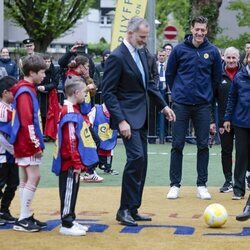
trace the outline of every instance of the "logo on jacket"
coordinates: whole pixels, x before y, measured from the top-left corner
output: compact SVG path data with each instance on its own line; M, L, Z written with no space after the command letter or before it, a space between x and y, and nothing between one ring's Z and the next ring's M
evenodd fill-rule
M96 147L96 145L94 141L88 126L86 122L83 122L83 126L80 133L83 143L85 147L94 148Z
M205 59L208 59L209 58L209 54L207 53L205 53L204 56Z
M105 141L111 139L113 135L113 131L114 130L110 129L110 127L108 123L103 123L104 124L100 124L98 127L98 135L102 141Z

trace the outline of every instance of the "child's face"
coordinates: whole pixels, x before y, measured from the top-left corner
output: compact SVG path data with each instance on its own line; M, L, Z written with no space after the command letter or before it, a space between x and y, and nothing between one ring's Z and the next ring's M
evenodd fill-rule
M30 76L31 76L33 81L35 84L39 84L41 83L45 76L45 69L41 69L43 70L40 70L36 73L31 71Z
M85 98L87 94L87 89L85 85L84 87L80 89L75 91L75 94L76 102L79 104L83 103L85 100Z
M4 90L2 95L2 99L7 103L9 104L13 102L14 96L13 98L13 93L9 90Z

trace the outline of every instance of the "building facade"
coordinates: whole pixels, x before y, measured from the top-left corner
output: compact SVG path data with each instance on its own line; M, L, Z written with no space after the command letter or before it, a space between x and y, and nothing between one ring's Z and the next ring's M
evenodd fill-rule
M78 21L74 28L64 34L59 38L53 41L48 49L48 52L55 53L64 53L66 46L71 45L78 40L82 40L85 44L94 43L98 43L101 39L105 39L109 44L111 40L112 24L115 12L116 0L100 0L100 9L90 9L88 15ZM22 46L22 40L28 37L26 31L22 28L18 27L12 23L8 20L4 20L4 6L3 1L0 1L0 49L3 45L11 48L17 48ZM224 0L220 9L219 25L222 29L222 34L218 35L226 35L232 38L237 38L241 34L245 32L250 33L250 27L238 27L236 17L237 12L226 9L230 1L231 0Z

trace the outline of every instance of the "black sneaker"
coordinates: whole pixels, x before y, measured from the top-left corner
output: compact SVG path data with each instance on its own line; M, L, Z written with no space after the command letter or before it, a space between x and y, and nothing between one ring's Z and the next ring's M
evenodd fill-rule
M37 232L41 230L41 228L33 222L30 220L30 216L29 218L26 218L19 221L16 221L14 227L13 225L13 229L17 231L28 232Z
M119 172L116 171L112 169L106 169L105 168L104 173L112 175L119 175Z
M40 221L34 218L34 214L27 219L29 219L36 225L40 227L40 228L44 228L47 227L47 223L43 222Z
M13 217L10 213L11 212L1 212L0 214L0 218L5 220L7 224L8 223L13 224L17 221L17 218Z
M6 223L6 221L4 219L0 218L0 226L4 226Z
M232 182L225 182L223 186L220 188L220 192L222 193L226 193L234 191L233 190Z
M232 197L232 200L239 200L244 199L244 196L240 194L236 193L234 193Z

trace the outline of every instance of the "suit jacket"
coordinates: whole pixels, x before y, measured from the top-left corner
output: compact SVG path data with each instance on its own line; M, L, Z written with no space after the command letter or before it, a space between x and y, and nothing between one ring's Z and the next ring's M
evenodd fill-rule
M144 70L145 74L146 86L144 86L141 74L134 60L126 46L123 43L114 50L106 61L103 79L103 99L111 115L111 126L114 130L122 120L126 120L130 125L132 129L141 129L147 121L148 100L148 96L156 101L158 109L162 109L167 105L157 88L155 82L149 79L149 68L146 55L144 50L140 50L139 54Z

